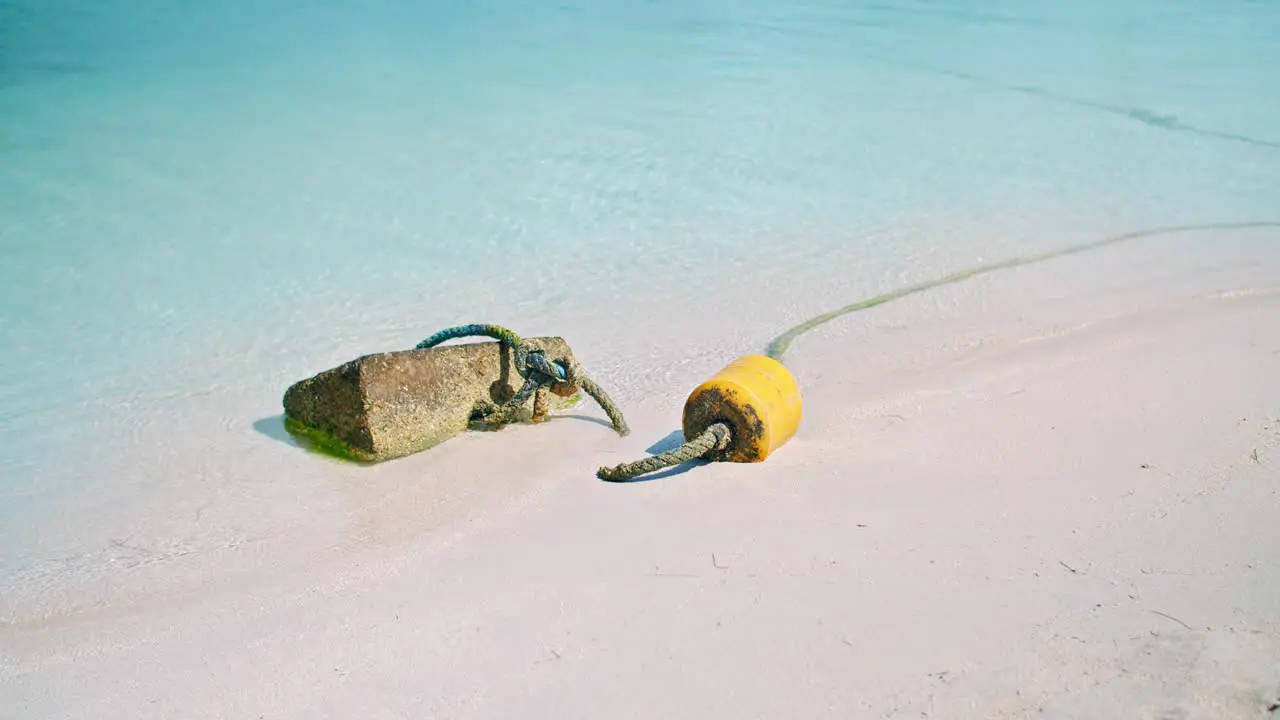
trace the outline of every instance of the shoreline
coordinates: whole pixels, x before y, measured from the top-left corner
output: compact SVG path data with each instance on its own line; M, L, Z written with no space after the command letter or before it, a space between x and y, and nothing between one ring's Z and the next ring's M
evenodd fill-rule
M0 706L21 718L457 718L1120 718L1280 720L1280 134L1280 5L834 3L383 3L368 5L0 2L0 442ZM559 337L623 412L630 432L620 437L590 397L546 422L462 435L387 463L355 464L312 453L284 424L284 395L293 384L367 354L410 349L438 329L493 322L526 337ZM596 472L678 446L688 392L746 354L781 355L804 397L800 430L762 464L694 463L611 484Z
M841 373L890 378L1023 334L1060 333L1117 313L1150 311L1181 298L1267 285L1280 277L1280 249L1254 247L1243 241L1232 251L1229 243L1251 233L1198 235L1220 244L1216 262L1208 264L1193 254L1176 255L1161 265L1148 265L1160 246L1142 243L1020 267L903 296L886 305L834 319L803 334L784 360L806 391L815 383L838 381ZM164 453L139 454L133 468L117 467L113 473L126 476L192 472L206 466L220 480L302 473L294 489L317 484L364 484L371 476L392 484L418 472L446 478L467 468L452 463L452 453L473 442L507 451L518 462L540 456L531 446L547 435L545 428L517 426L495 433L467 433L440 448L369 468L355 468L313 457L285 432L274 388L255 382L238 393L231 390L230 378L221 378L209 394L153 400L153 413L171 418L172 428L155 421L135 431L134 442L142 448L171 444ZM679 414L686 392L739 354L767 352L766 338L692 324L671 327L671 346L643 352L602 352L578 341L598 332L602 326L586 327L579 317L559 334L571 340L579 358L621 405L633 428L630 438L619 438L608 429L607 419L589 397L555 423L571 425L589 446L607 454L598 464L641 457L679 429ZM307 498L337 510L331 531L346 522L344 515L377 495L328 492ZM753 296L753 287L725 285L712 294L721 307L742 306ZM270 532L281 519L295 530L314 530L282 514L258 527ZM213 452L243 452L244 459L211 458L211 463L192 463ZM683 299L677 297L653 308L658 313L678 312ZM598 465L584 456L580 476L590 477ZM83 502L88 506L116 502L110 496ZM1251 231L1261 238L1278 234L1275 228ZM536 330L554 324L545 319L531 323ZM562 452L575 443L572 435L563 439ZM792 300L812 303L818 292ZM259 541L237 537L228 546ZM631 368L651 371L636 380ZM201 439L218 425L218 438ZM190 507L198 522L205 509ZM111 540L113 546L128 546L128 541ZM197 547L202 554L220 547ZM196 400L201 414L190 415ZM601 363L601 355L619 359Z

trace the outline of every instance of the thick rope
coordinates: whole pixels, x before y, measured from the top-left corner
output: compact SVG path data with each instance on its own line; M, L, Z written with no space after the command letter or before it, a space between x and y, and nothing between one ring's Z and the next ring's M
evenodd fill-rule
M467 324L444 329L434 334L416 345L416 349L426 349L454 339L465 337L482 336L493 338L514 348L521 346L524 342L522 338L510 330L497 325L489 324Z
M626 436L630 432L621 411L600 386L596 382L585 376L580 376L578 382L581 388L587 392L596 401L609 417L612 425L620 436Z
M546 357L545 350L525 340L507 328L490 324L468 324L449 328L439 331L416 345L417 349L430 348L454 339L476 336L490 337L511 348L516 369L525 382L513 397L501 405L483 400L476 404L476 424L492 426L514 423L531 396L535 398L533 420L541 421L549 404L546 394L549 390L568 394L582 388L604 409L617 433L624 437L630 432L621 411L605 391L585 374L577 362L568 358L550 359Z
M715 450L722 450L728 446L731 439L730 427L723 423L714 423L693 439L670 451L636 461L611 467L601 467L597 472L597 477L602 480L614 482L631 480L636 477L703 457Z

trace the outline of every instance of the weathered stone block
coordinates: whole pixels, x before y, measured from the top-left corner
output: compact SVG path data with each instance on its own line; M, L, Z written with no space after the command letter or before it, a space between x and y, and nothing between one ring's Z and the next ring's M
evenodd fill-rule
M288 388L283 399L287 429L315 449L352 460L378 462L408 455L434 446L467 430L477 403L485 399L498 405L512 397L524 382L515 367L511 348L497 342L480 342L370 354L305 379ZM548 358L571 358L571 350L558 336L528 339L545 350ZM549 392L552 410L574 405L580 398L577 392L565 397Z

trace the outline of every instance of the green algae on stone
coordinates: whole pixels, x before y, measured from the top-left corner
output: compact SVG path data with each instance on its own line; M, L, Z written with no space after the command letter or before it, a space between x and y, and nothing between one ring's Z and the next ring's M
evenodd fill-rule
M303 449L338 460L364 465L373 465L376 461L370 453L357 449L341 439L322 430L286 416L284 420L285 429Z

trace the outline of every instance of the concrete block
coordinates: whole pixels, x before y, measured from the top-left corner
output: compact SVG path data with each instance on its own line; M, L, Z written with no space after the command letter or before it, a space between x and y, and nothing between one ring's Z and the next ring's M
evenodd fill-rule
M312 449L353 461L379 462L426 450L469 429L476 405L483 400L499 405L514 396L524 382L516 369L511 348L497 342L478 342L366 355L296 383L286 390L283 401L287 429ZM561 337L529 338L552 359L571 358L571 350ZM550 410L562 409L580 402L580 391L566 396L548 392L543 397L550 400Z

